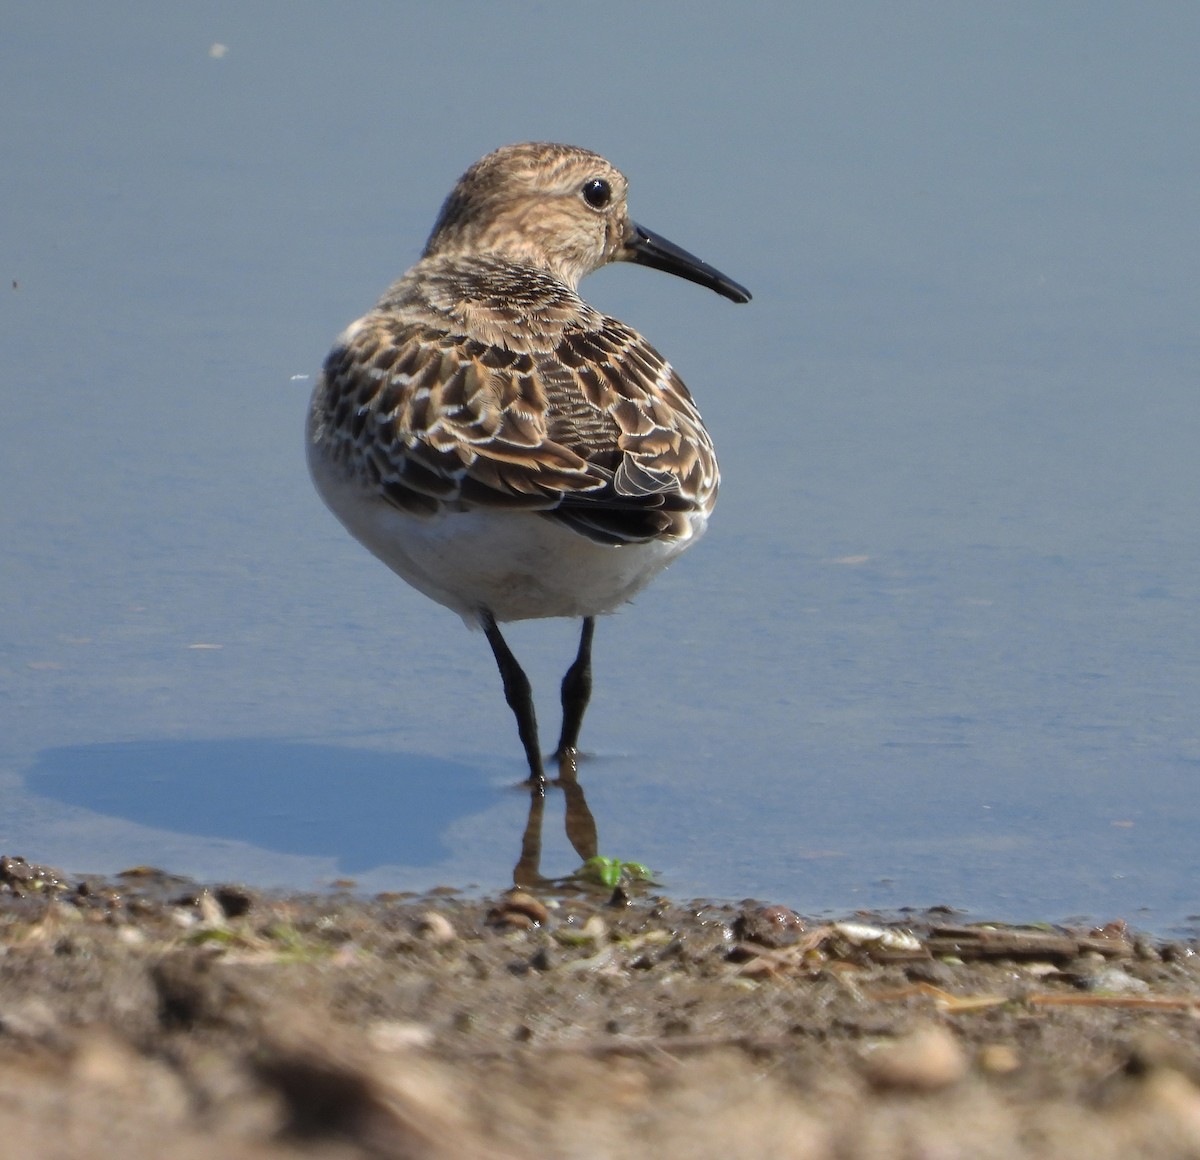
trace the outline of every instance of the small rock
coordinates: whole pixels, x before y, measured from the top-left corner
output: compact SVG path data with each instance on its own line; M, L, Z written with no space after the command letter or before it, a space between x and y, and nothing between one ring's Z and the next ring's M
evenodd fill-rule
M735 937L744 942L752 942L774 949L795 945L806 928L804 922L795 912L781 905L751 906L743 908L733 921L732 928Z
M0 857L0 881L10 885L17 886L29 883L35 876L35 871L22 856L6 856Z
M507 927L514 929L527 929L544 924L548 920L549 912L545 905L532 895L520 890L513 890L508 893L500 904L489 911L485 919L489 925Z
M66 887L61 872L36 864L31 864L22 856L6 856L0 856L0 886L6 891L19 896L36 891L63 891Z
M1120 995L1144 994L1150 992L1150 985L1145 981L1132 976L1118 966L1108 966L1083 976L1079 981L1080 986L1087 991Z
M927 1092L938 1091L959 1082L967 1073L968 1061L965 1053L953 1035L943 1026L929 1025L916 1029L898 1040L880 1045L864 1061L864 1075L877 1088Z
M370 1025L367 1030L367 1037L373 1047L381 1051L391 1053L407 1051L412 1049L429 1047L436 1040L432 1029L422 1024L412 1022L380 1020Z
M251 910L253 903L253 895L247 890L241 887L226 885L216 887L214 897L224 913L226 918L236 918L244 916Z
M446 945L454 941L457 937L454 927L448 919L439 912L430 910L424 913L417 924L417 932L424 941L436 946Z
M608 927L604 920L597 914L592 914L587 919L580 930L580 934L594 941L600 941L608 935Z
M990 1044L980 1048L977 1059L980 1069L986 1073L993 1075L1006 1075L1016 1071L1021 1067L1020 1058L1015 1049L1008 1045L1000 1044Z

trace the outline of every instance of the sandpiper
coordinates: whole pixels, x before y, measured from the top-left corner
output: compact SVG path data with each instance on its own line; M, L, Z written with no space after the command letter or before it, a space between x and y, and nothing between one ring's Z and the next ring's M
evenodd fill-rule
M627 180L610 162L590 151L560 144L527 143L498 148L471 167L448 195L420 260L337 339L314 391L307 420L307 457L315 486L328 507L360 542L411 585L483 630L495 657L537 792L546 784L530 684L498 628L502 622L545 617L583 618L578 653L561 683L563 721L555 757L573 770L581 725L590 696L594 619L626 602L702 534L716 498L720 474L712 443L688 389L664 358L635 330L589 306L576 292L579 279L611 261L631 261L688 279L742 304L750 293L710 265L630 220L626 203Z

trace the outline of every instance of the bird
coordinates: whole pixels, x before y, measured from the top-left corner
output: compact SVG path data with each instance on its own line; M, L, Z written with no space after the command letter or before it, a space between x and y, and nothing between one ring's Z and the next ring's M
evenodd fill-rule
M671 365L636 330L590 306L576 290L582 277L612 262L630 262L676 275L742 304L752 297L742 285L629 217L626 176L599 154L570 145L528 141L498 148L469 167L445 199L419 261L336 339L314 387L306 422L307 461L317 493L353 537L414 588L482 631L491 648L528 764L530 786L544 794L546 779L530 682L500 631L506 622L554 616L582 620L577 652L561 683L562 727L554 754L561 770L575 768L582 722L593 690L591 657L596 617L617 610L703 534L716 499L720 476L714 446L689 391Z

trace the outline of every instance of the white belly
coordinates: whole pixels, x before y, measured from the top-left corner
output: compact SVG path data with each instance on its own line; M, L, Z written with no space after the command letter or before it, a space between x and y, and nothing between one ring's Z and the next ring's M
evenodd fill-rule
M703 533L707 517L699 513L693 518L689 535L641 544L601 545L537 513L484 510L447 512L432 518L419 518L400 511L328 464L310 443L310 471L319 494L352 535L408 583L432 599L459 613L471 626L477 625L480 608L488 608L498 622L553 617L580 617L611 612L633 596Z

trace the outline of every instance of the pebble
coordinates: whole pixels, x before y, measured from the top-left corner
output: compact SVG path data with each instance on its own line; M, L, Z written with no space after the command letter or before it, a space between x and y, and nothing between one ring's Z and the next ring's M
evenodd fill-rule
M431 1046L435 1040L434 1032L429 1026L413 1022L380 1020L368 1026L366 1034L371 1044L378 1050L389 1053L401 1052L417 1048L425 1048Z
M544 924L549 919L549 912L546 906L534 896L524 891L514 890L509 892L499 904L488 912L486 919L489 925L506 926L515 929L527 929Z
M757 907L745 906L733 921L732 926L733 933L739 940L752 942L774 949L794 945L805 930L805 923L794 911L779 905Z
M1148 983L1129 974L1119 966L1107 966L1084 977L1081 981L1082 986L1086 991L1120 995L1147 994L1151 989Z
M1021 1063L1019 1055L1013 1047L1003 1044L990 1044L982 1047L978 1053L978 1063L981 1070L992 1075L1007 1075L1019 1070Z
M253 895L247 890L241 887L229 885L215 887L214 895L226 918L236 918L244 916L252 909L254 902Z
M443 914L432 910L424 913L419 920L417 927L417 932L426 942L437 946L446 945L456 940L457 935L453 925Z
M960 1081L967 1074L969 1063L966 1054L952 1033L939 1025L927 1025L916 1029L901 1038L877 1046L863 1061L863 1070L866 1077L877 1088L918 1092L932 1092L944 1089Z

